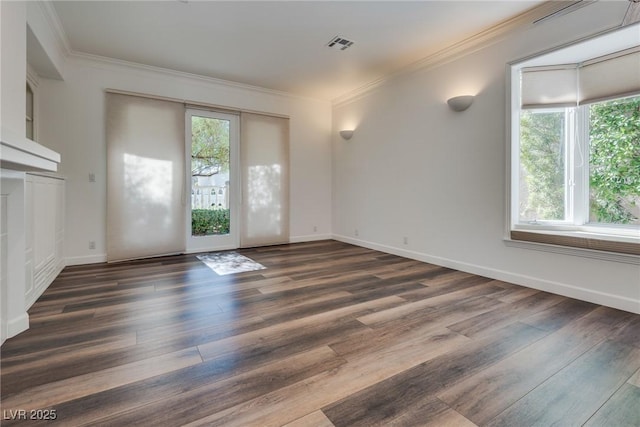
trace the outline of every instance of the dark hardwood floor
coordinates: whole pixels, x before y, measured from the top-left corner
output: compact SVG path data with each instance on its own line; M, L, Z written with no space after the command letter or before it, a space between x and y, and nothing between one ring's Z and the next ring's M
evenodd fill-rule
M640 426L640 316L592 304L333 241L324 241L238 251L268 268L220 277L192 255L169 257L116 264L67 267L30 310L31 329L5 342L1 349L2 425L37 425L42 424L120 426L138 425L161 426L195 425L214 426L597 426Z

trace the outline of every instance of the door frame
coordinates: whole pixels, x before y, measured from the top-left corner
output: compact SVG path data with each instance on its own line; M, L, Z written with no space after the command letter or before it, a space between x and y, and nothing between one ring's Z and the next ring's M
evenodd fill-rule
M240 201L241 203L239 132L239 115L191 108L185 110L185 148L186 176L184 189L186 214L185 223L186 232L185 237L185 253L191 253L237 249L240 244ZM192 188L191 163L192 128L192 116L224 120L229 120L229 136L230 152L229 175L230 184L229 188L230 232L226 235L192 236L191 217L191 192Z

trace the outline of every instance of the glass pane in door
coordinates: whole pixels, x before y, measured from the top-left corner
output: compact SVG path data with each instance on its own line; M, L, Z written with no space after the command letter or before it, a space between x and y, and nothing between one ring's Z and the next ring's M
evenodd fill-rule
M226 235L230 233L231 222L230 209L230 120L192 115L191 120L192 136L191 149L191 236L203 236Z

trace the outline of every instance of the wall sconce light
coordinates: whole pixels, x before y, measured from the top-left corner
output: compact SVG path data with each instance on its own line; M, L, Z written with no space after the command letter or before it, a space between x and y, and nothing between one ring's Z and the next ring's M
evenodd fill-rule
M475 96L469 95L459 96L448 99L447 103L452 110L458 112L464 111L464 110L468 109L473 102Z
M355 130L341 130L339 133L341 137L345 140L349 140L352 138L354 131Z

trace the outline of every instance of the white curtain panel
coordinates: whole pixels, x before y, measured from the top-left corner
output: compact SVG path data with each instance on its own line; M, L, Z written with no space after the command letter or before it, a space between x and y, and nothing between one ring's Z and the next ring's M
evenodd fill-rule
M242 222L240 241L241 247L248 247L287 243L289 239L289 119L250 113L241 113L241 142L240 147L242 194Z
M179 253L185 249L185 126L184 105L174 102L106 92L107 189L107 258L109 262Z

